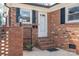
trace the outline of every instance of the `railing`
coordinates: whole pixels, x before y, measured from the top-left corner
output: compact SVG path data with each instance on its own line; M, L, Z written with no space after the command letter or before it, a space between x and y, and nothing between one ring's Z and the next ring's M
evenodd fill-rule
M3 56L7 56L9 51L9 31L4 29L4 28L1 27L0 30L0 55Z

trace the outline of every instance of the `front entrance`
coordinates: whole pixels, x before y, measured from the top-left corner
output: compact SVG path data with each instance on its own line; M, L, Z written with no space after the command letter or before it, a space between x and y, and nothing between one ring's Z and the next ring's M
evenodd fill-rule
M47 37L47 14L45 13L39 12L38 15L38 37Z

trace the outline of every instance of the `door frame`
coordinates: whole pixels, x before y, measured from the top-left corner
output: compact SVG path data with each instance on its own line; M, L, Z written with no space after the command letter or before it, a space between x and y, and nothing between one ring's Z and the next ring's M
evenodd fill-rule
M38 12L38 37L48 37L48 22L47 17L47 13L43 12ZM39 26L40 14L44 14L46 17L46 32L47 32L46 36L39 36Z

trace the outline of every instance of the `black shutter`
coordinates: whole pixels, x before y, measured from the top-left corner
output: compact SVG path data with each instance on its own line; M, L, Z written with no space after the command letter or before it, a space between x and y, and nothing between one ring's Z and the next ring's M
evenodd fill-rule
M34 10L32 10L32 23L36 23L36 11Z
M18 24L19 20L20 12L20 8L16 8L16 21Z
M62 8L60 14L61 18L61 22L60 20L61 24L65 24L65 8Z

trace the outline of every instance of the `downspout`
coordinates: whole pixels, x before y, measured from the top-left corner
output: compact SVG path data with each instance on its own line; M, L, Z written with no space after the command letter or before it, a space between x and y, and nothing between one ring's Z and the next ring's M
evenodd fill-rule
M7 24L8 22L7 26L10 27L11 25L11 18L10 11L11 13L11 8L8 6L7 5L5 2L4 5L5 6L8 8L9 8L9 13L8 11L9 16L8 20Z

